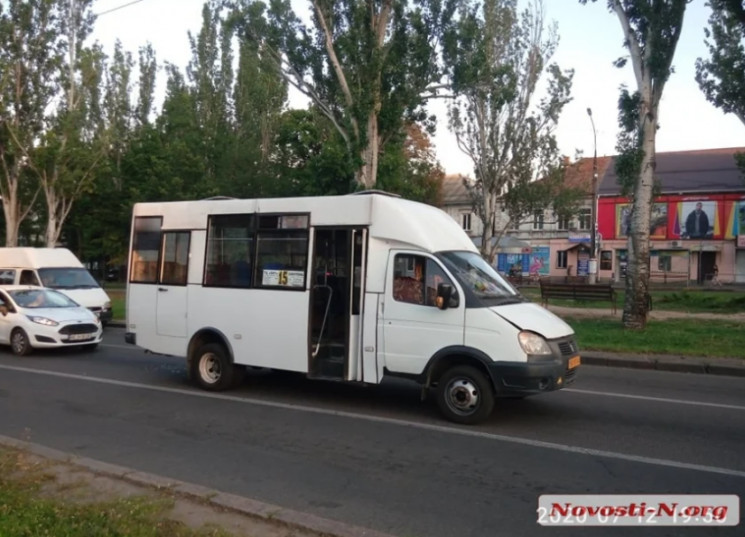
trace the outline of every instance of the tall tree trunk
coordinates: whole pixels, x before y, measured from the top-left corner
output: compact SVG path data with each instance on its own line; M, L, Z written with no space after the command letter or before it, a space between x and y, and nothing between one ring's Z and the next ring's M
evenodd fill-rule
M48 215L45 236L45 243L47 247L56 247L61 231L61 224L57 219L58 214L56 209L58 202L56 193L54 189L50 189L46 192L47 214Z
M367 143L361 154L363 164L357 173L357 180L359 185L366 189L374 188L376 183L379 154L379 146L380 142L378 128L378 120L377 113L371 113L368 118L367 125Z
M640 177L634 188L634 200L631 218L631 228L628 240L628 263L626 281L626 292L622 322L624 327L632 329L645 329L649 307L650 249L650 224L653 199L654 176L656 165L656 156L655 139L657 127L657 103L650 104L653 96L646 94L643 98L640 114L640 121L643 130L642 147L644 154L642 160Z
M14 247L18 245L19 230L21 221L19 214L19 208L18 203L14 201L16 197L14 194L11 199L7 199L4 195L3 200L3 210L6 222L6 239L5 243L6 247Z

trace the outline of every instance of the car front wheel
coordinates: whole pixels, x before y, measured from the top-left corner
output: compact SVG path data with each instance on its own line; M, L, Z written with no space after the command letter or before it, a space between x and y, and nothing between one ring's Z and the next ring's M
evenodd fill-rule
M11 337L11 349L14 355L23 356L30 354L33 350L31 346L30 341L25 331L19 327L13 330Z
M491 383L487 377L479 370L471 366L456 366L444 373L438 382L437 391L437 399L440 410L447 419L456 423L467 424L475 424L483 421L490 416L494 407L495 399Z

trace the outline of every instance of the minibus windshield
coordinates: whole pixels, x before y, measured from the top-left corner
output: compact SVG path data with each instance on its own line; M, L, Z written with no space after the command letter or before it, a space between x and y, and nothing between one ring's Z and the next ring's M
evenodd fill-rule
M71 267L62 268L56 267L54 268L42 268L38 270L41 281L43 286L56 289L83 289L98 288L99 285L89 272L85 268Z
M459 251L455 252L440 252L440 255L454 275L462 285L480 299L488 299L513 300L522 302L522 298L516 290L506 281L478 254L473 252Z

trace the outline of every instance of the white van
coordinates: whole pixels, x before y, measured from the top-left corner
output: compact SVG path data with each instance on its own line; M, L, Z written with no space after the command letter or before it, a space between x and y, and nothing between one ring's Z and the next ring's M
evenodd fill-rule
M228 199L136 204L133 210L127 295L127 341L151 352L186 357L188 374L205 390L224 390L236 384L247 366L295 371L313 378L376 384L388 377L407 378L436 389L438 405L446 418L459 423L476 423L490 416L497 397L522 397L560 389L574 379L580 360L573 330L557 316L524 298L480 256L472 241L452 218L437 208L376 192L366 192L347 196L248 200Z
M105 326L112 318L111 300L91 274L70 250L63 248L0 247L0 285L38 285L58 290L68 296L76 302L97 314Z

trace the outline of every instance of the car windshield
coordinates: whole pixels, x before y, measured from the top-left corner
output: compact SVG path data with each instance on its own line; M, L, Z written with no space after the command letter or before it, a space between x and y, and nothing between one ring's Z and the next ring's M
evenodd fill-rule
M43 268L38 270L43 286L58 289L74 289L95 288L99 287L98 283L86 269L77 267L57 267L55 268Z
M24 308L54 308L77 307L78 304L63 294L52 290L44 289L25 289L9 291L9 293L18 306Z
M459 252L441 252L440 256L464 288L469 289L479 298L486 299L522 299L514 287L506 281L478 254L473 252Z

